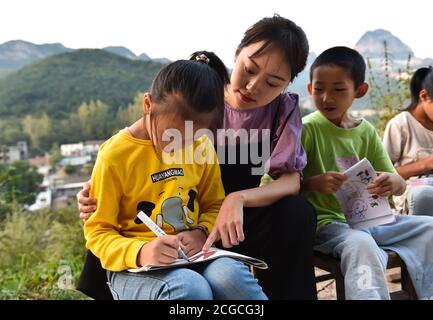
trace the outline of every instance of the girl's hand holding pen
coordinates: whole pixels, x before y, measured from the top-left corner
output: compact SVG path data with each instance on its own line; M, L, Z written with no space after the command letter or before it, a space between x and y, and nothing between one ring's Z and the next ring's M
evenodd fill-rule
M184 249L185 248L182 243L176 235L165 235L156 238L142 246L142 247L137 256L137 265L140 267L145 265L158 264L169 264L174 262L179 256L178 249L180 248Z
M177 236L169 236L151 219L142 211L138 211L136 222L137 223L143 222L157 237L157 238L149 242L142 247L139 254L137 256L137 265L141 267L147 264L159 264L163 263L168 264L179 258L189 261L183 250L185 247ZM150 244L152 244L149 248L149 253L145 247ZM143 264L143 262L148 260L152 261L154 262L148 262ZM173 254L173 247L176 252L177 253ZM144 255L142 253L144 247ZM157 250L163 250L160 252ZM149 255L147 258L146 254ZM164 240L157 240L162 239Z

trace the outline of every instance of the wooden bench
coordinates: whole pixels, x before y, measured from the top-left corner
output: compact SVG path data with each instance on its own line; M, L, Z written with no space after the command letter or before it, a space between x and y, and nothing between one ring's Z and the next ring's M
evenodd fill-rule
M329 273L322 275L316 277L316 283L328 280L335 279L337 300L345 300L345 292L344 279L340 267L340 260L329 255L326 255L315 250L313 256L314 266ZM400 268L401 276L401 284L402 290L400 291L390 293L392 300L416 300L417 296L408 272L406 266L397 253L390 251L388 253L388 260L387 269Z

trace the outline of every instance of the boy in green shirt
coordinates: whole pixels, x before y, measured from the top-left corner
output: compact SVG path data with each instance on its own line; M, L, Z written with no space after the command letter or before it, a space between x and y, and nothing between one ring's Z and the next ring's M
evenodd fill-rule
M431 298L433 294L433 218L425 216L397 216L395 223L357 230L349 227L335 195L345 180L343 172L364 157L369 160L378 173L378 178L366 187L372 195L383 197L402 194L405 189L405 182L396 172L373 126L365 119L358 120L348 117L348 110L356 98L360 98L368 92L368 86L365 82L365 61L357 51L344 47L335 47L327 50L317 57L311 68L308 89L318 110L303 118L303 131L302 140L308 159L304 172L303 190L309 201L315 206L318 217L318 230L315 249L326 254L332 255L341 259L341 267L345 280L346 299L390 299L385 275L388 256L384 250L391 250L397 252L406 264L419 298Z

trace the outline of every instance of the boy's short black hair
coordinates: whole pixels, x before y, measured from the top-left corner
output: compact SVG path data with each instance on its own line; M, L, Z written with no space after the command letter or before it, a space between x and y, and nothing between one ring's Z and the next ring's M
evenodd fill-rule
M349 71L351 78L354 82L356 89L365 82L365 78L366 64L363 58L359 52L353 49L347 47L341 46L337 46L326 50L317 57L312 65L310 69L310 82L312 82L313 74L315 69L321 66L337 66Z

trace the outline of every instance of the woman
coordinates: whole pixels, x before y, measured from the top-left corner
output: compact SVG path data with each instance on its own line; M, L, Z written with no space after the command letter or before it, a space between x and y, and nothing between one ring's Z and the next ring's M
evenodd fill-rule
M222 239L219 246L264 260L268 263L269 270L257 270L256 275L266 295L271 299L317 299L312 254L316 225L316 214L312 205L304 198L298 195L300 188L300 174L306 163L306 157L300 141L302 125L297 95L284 92L288 85L305 67L309 49L308 42L303 30L291 21L276 15L261 20L247 30L235 53L235 62L230 81L225 90L224 128L240 132L239 129L257 130L251 139L219 139L217 150L221 165L222 177L226 195L214 227L203 249L207 248L218 238ZM89 199L89 188L87 184L77 196L81 219L86 220L96 207L95 199ZM269 146L269 156L260 164L263 169L257 168L258 162L250 157L245 162L244 151L259 150L266 151ZM222 151L227 155L236 155L237 163L227 163L221 156ZM259 187L261 176L266 172L272 181ZM86 278L86 272L81 276Z

